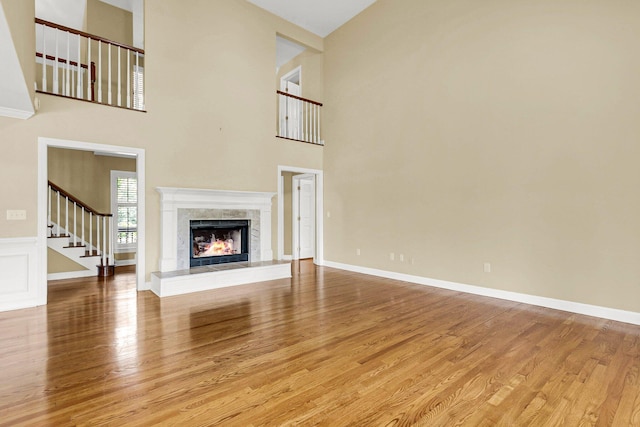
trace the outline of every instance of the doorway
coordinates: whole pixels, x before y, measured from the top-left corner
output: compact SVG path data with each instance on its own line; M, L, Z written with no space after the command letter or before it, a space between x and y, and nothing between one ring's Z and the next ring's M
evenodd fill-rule
M47 284L47 234L48 200L48 151L49 147L94 152L109 156L125 156L135 158L137 177L138 211L137 224L138 228L137 251L136 286L137 290L146 290L145 275L145 164L145 153L144 149L56 139L39 137L38 142L38 257L40 265L37 284L39 294L43 297L42 301L46 304Z
M303 258L313 258L313 262L318 265L323 264L323 172L319 170L285 166L278 166L278 235L277 260L287 260ZM300 225L296 224L298 216L300 216ZM299 183L301 188L299 194L297 188ZM294 203L297 207L294 213Z

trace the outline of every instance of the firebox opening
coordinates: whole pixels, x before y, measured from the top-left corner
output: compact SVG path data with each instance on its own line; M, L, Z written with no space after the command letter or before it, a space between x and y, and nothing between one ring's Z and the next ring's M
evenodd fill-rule
M190 267L234 262L249 261L249 229L250 221L246 220L237 220L198 220L190 221L191 237Z

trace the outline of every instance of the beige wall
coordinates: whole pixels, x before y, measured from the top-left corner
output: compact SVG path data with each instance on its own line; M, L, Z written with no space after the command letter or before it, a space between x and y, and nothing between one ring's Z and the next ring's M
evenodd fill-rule
M493 1L378 0L374 5L325 40L325 210L332 212L325 222L325 258L329 260L510 291L640 312L640 191L640 147L638 143L640 108L640 50L636 47L640 31L640 3L620 0L587 2L577 0ZM484 262L491 263L492 273L483 273ZM398 261L399 253L408 258L404 264ZM390 261L389 252L396 253L396 262Z
M112 170L136 172L136 159L97 155L89 151L54 148L48 148L48 179L101 213L111 211L110 183Z
M129 46L133 46L133 17L132 13L123 9L110 5L99 0L87 0L87 28L86 32L105 38L109 40L125 44Z
M35 13L35 2L31 2L22 0L0 0L0 6L2 7L7 20L16 51L20 62L28 89L32 99L35 92L33 81L35 73L34 49L35 43L34 19ZM32 26L28 27L21 24L26 21L30 22Z
M0 238L37 236L37 146L38 136L140 148L146 151L146 274L157 270L160 251L160 203L156 187L184 187L275 192L277 188L277 165L322 169L322 152L311 145L276 139L272 121L276 113L274 100L275 32L288 33L318 50L323 50L323 40L291 25L244 1L208 0L185 2L155 0L145 8L146 74L146 114L39 94L42 107L33 118L23 121L0 117L3 155L0 170L0 180L12 184L1 187L0 197L9 209L26 209L27 221L6 221L5 215L0 215ZM22 24L33 30L33 19ZM274 227L273 241L275 248L277 234Z
M318 102L322 102L324 92L323 77L324 73L323 64L323 54L312 49L308 49L303 52L281 67L276 75L276 88L280 91L280 78L300 66L301 68L301 83L302 97L313 100Z

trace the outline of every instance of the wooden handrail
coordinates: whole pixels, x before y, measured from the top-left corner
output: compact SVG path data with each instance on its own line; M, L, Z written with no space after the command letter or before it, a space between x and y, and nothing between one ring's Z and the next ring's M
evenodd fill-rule
M279 90L277 90L277 94L283 95L292 98L310 103L315 105L322 106L323 106L323 104L319 102L308 99L290 94Z
M66 64L69 63L70 66L77 67L79 64L75 61L66 61L68 60L61 58L57 58L58 62ZM46 59L48 60L55 61L55 57L51 55L46 55ZM82 64L81 62L80 67L85 69L89 68L87 64ZM39 52L36 52L36 57L38 57L42 58L43 54Z
M121 43L117 42L98 36L97 36L84 32L68 27L38 18L35 18L35 23L43 25L63 31L78 35L95 40L110 44L114 46L118 46L138 53L144 55L144 50Z
M81 207L83 207L85 211L92 213L95 215L100 216L111 217L114 215L111 213L102 213L90 207L85 203L76 197L67 192L60 187L50 181L48 181L49 186L54 190L59 192L63 196L74 202Z

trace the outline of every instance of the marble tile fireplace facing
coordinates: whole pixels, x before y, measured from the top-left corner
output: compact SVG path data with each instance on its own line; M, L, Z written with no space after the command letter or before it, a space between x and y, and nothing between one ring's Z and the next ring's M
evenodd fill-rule
M161 249L160 272L169 272L190 269L190 250L191 246L189 230L189 221L194 220L223 219L246 219L250 221L250 262L269 261L273 259L273 253L271 247L271 213L272 199L275 193L261 192L250 192L160 187L156 189L161 194Z

